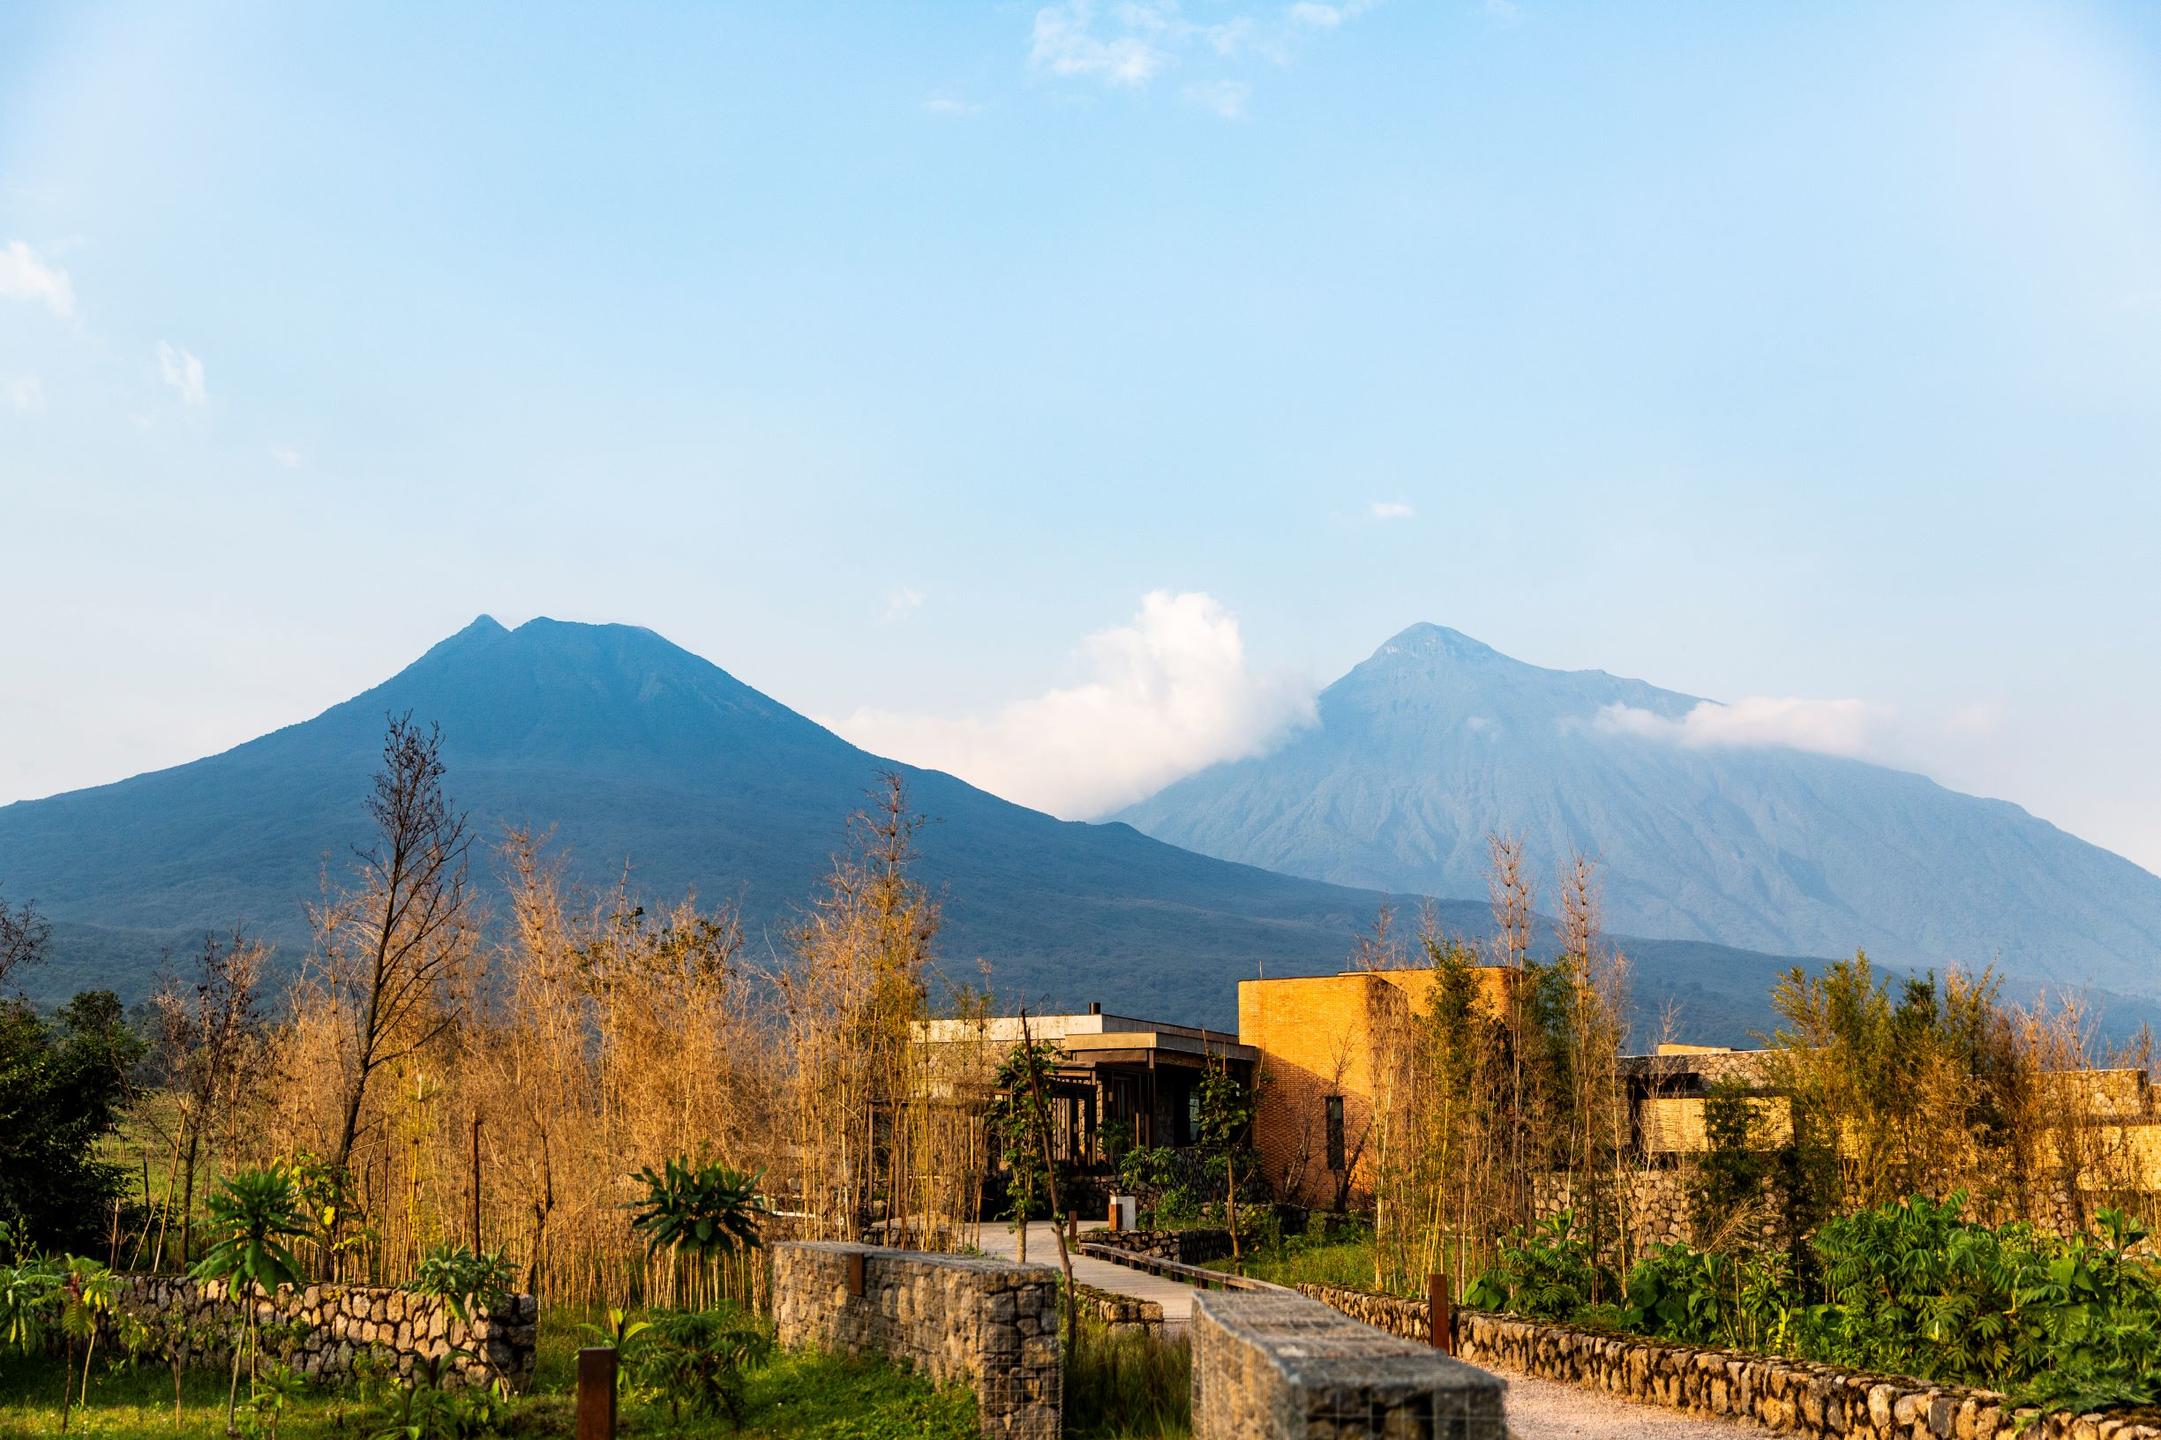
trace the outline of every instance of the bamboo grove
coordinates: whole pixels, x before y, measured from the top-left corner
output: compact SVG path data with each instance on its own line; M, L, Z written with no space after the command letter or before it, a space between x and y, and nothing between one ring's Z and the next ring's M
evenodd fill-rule
M1562 867L1549 959L1537 959L1536 897L1517 842L1495 838L1489 860L1494 937L1481 946L1443 935L1428 916L1407 946L1382 922L1359 949L1362 967L1415 970L1424 1002L1371 1015L1373 1096L1348 1147L1370 1174L1375 1288L1417 1294L1436 1270L1466 1281L1492 1268L1503 1247L1563 1218L1570 1243L1592 1257L1590 1304L1677 1230L1695 1244L1723 1253L1805 1254L1805 1242L1829 1219L1915 1198L1958 1203L1978 1223L2026 1222L2060 1235L2091 1235L2104 1207L2155 1221L2161 1195L2161 1105L2147 1082L2153 1047L2143 1030L2126 1045L2103 1044L2080 997L2040 995L2012 1004L1992 971L1889 976L1862 956L1786 974L1769 997L1775 1021L1760 1050L1733 1054L1732 1076L1701 1095L1662 1091L1662 1076L1691 1068L1622 1054L1628 1040L1627 961L1600 939L1595 869L1579 857ZM1694 1133L1660 1134L1660 1102L1680 1095L1697 1104Z
M625 878L595 894L566 882L567 848L550 834L515 829L484 854L446 800L437 734L394 718L368 811L375 833L350 878L331 877L311 912L316 940L296 979L275 999L266 990L268 951L243 935L212 940L155 998L157 1086L137 1106L137 1227L112 1238L119 1262L173 1268L200 1249L189 1221L217 1178L248 1166L281 1163L299 1174L318 1229L303 1254L318 1278L400 1280L430 1245L446 1240L507 1252L528 1287L554 1304L704 1306L721 1297L762 1302L763 1273L754 1262L654 1259L628 1226L634 1172L678 1156L757 1174L778 1233L952 1247L974 1238L986 1160L981 1119L994 1057L978 1045L911 1045L911 1026L931 1013L939 904L913 873L917 826L898 776L886 776L849 827L847 845L773 953L753 955L735 909L685 899L649 910ZM501 876L504 913L485 917L476 897L482 864ZM945 1014L986 1014L981 998L962 986L942 1001Z

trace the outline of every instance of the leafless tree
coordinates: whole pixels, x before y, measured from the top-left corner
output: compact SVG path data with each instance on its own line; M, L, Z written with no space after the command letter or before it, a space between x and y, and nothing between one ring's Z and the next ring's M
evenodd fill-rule
M263 1053L263 1025L257 1002L270 947L235 928L230 938L206 935L191 984L168 974L152 997L160 1057L171 1076L177 1119L171 1138L174 1164L168 1171L168 1191L176 1177L180 1186L181 1263L192 1259L191 1226L196 1183L207 1140L214 1154L229 1156L236 1150L239 1118Z
M34 902L27 900L13 907L0 897L0 986L5 986L12 974L42 960L51 932L50 923L37 913Z
M316 979L332 1003L341 1094L337 1141L329 1157L332 1175L343 1183L365 1125L370 1082L379 1070L424 1048L450 1028L459 1015L455 982L474 948L475 928L467 862L471 842L465 815L452 809L443 792L440 728L417 726L409 713L389 718L380 768L365 806L376 833L370 846L357 850L355 881L349 888L330 891L310 915L317 936ZM334 1235L346 1206L340 1203L331 1228Z

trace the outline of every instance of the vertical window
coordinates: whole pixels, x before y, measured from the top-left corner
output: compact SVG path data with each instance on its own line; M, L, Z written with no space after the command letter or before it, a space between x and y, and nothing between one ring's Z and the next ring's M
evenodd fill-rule
M1197 1089L1188 1092L1187 1121L1185 1134L1182 1143L1189 1144L1195 1143L1200 1131L1200 1098Z
M1340 1173L1347 1168L1345 1148L1345 1121L1344 1102L1342 1096L1330 1096L1324 1101L1327 1156L1327 1169Z

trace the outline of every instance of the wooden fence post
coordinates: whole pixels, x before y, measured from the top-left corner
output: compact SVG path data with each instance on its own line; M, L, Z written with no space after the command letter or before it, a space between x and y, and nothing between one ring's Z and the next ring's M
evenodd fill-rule
M616 1418L618 1353L613 1347L585 1347L578 1352L577 1375L578 1379L576 1440L616 1440Z
M1450 1355L1455 1354L1455 1343L1451 1294L1445 1272L1429 1273L1428 1296L1429 1341L1432 1347Z

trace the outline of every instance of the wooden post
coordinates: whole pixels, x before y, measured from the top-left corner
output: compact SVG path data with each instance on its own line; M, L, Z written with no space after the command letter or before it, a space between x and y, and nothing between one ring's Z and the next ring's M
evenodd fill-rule
M471 1245L476 1256L482 1254L480 1141L481 1117L477 1109L472 1122L471 1141Z
M1450 1355L1455 1354L1455 1343L1451 1295L1447 1276L1443 1271L1428 1274L1429 1341L1432 1347Z
M1116 1197L1114 1195L1109 1201L1107 1222L1109 1231L1116 1233L1120 1230L1120 1221L1121 1211Z
M578 1352L577 1374L578 1378L576 1440L616 1440L616 1385L618 1354L613 1347L586 1347Z
M848 1252L846 1256L846 1289L851 1296L860 1297L864 1295L866 1289L865 1256L860 1250Z

